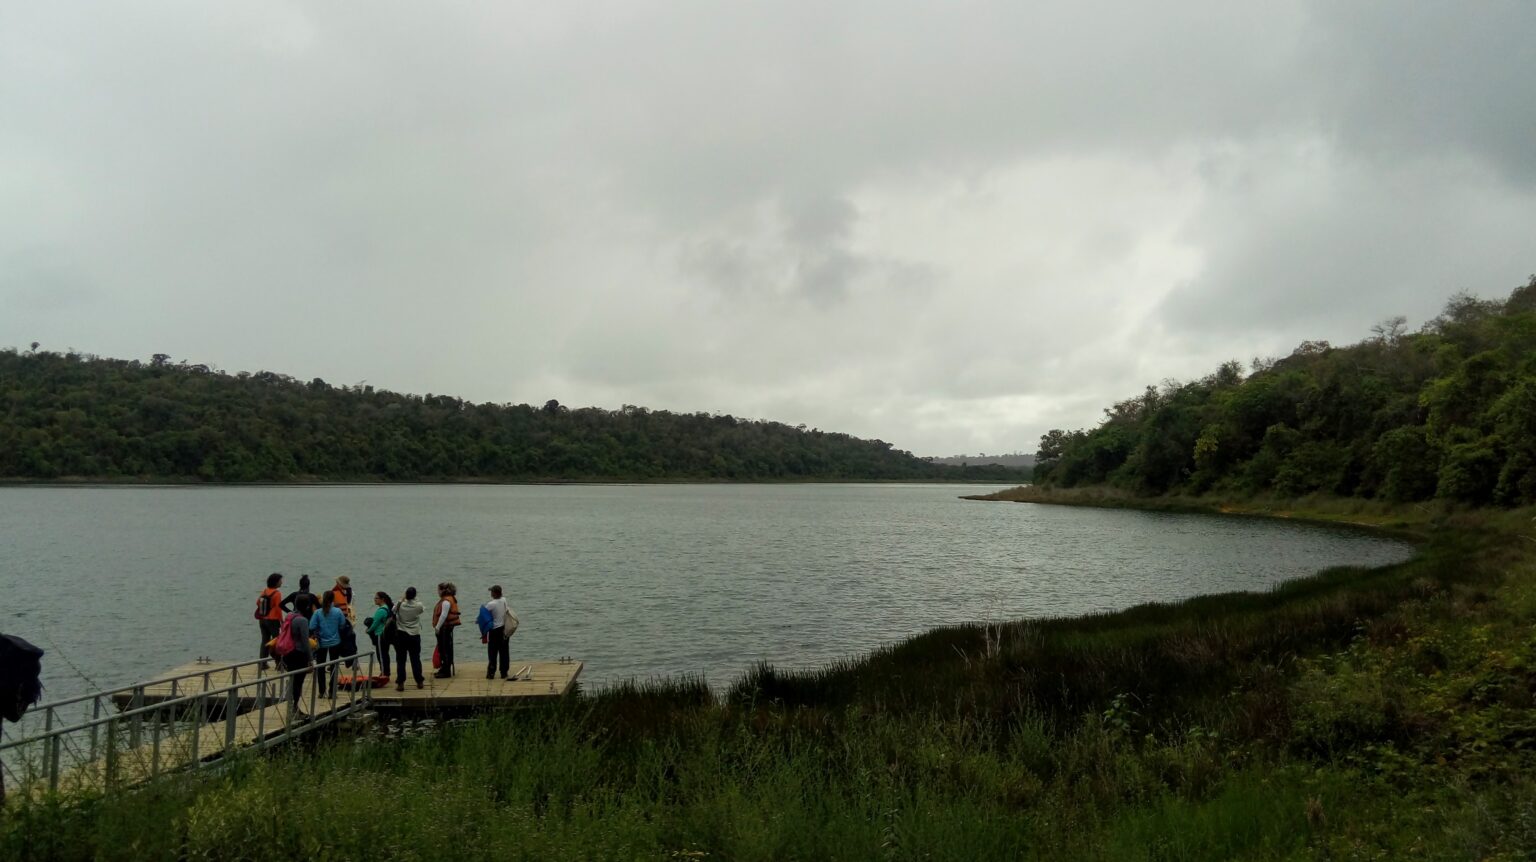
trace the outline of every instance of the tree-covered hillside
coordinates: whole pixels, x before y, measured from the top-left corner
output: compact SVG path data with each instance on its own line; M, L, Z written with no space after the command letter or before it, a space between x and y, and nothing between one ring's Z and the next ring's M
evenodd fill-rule
M1019 471L993 467L954 468L931 464L881 441L720 415L672 413L628 406L621 410L571 409L551 401L542 406L473 404L454 397L405 395L363 387L333 386L318 378L305 383L273 372L227 374L157 356L148 363L36 351L0 350L0 478L91 478L198 479L214 481L485 479L489 480L808 479L1018 479Z
M1373 337L1340 349L1323 342L1306 342L1284 359L1259 361L1245 380L1240 363L1228 362L1209 377L1187 383L1168 382L1110 407L1101 425L1088 431L1052 431L1042 437L1035 478L1046 485L1075 486L1106 483L1144 494L1223 492L1293 496L1314 492L1405 501L1437 497L1477 504L1536 504L1536 276L1501 303L1459 294L1418 332L1406 332L1402 317L1375 326Z

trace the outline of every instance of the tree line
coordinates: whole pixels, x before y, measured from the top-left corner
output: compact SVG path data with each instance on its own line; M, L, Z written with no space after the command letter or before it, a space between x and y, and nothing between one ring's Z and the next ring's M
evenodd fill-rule
M1238 361L1227 362L1206 378L1184 383L1168 381L1109 407L1097 428L1073 431L1053 430L1042 436L1035 473L1037 483L1064 487L1105 484L1148 495L1212 492L1296 496L1315 492L1399 501L1440 498L1474 504L1515 506L1536 503L1536 278L1500 301L1482 300L1462 292L1452 297L1439 315L1412 333L1400 316L1376 325L1371 336L1345 348L1310 340L1282 359L1255 360L1248 375Z
M438 480L477 479L511 481L643 480L1019 480L1021 472L1001 467L958 468L932 464L884 442L775 422L701 413L675 413L627 405L620 410L572 409L551 400L543 405L474 403L450 396L400 394L367 386L334 386L318 378L306 382L270 371L231 374L157 354L148 362L37 350L35 343L30 350L0 349L0 477L23 479L127 479L237 482L305 480Z

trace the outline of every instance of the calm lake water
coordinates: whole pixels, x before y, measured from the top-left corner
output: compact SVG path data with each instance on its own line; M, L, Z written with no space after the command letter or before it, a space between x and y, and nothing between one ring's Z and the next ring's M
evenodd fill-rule
M270 571L286 573L285 591L310 572L317 588L346 573L361 596L454 580L467 611L458 642L463 671L476 672L483 653L470 621L489 584L502 583L523 624L512 643L513 658L583 658L586 684L691 671L721 689L757 660L799 668L858 653L940 625L979 620L1077 614L1220 591L1257 589L1340 564L1376 565L1405 559L1410 547L1357 532L1263 520L961 501L957 495L996 490L998 486L912 485L668 485L664 486L388 486L127 488L0 488L0 628L43 646L49 699L80 692L91 681L105 686L148 678L201 655L232 661L256 654L255 598Z

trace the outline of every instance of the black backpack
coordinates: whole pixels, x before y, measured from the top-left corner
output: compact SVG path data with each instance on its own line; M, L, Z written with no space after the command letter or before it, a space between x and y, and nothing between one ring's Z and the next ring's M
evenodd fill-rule
M12 635L0 635L0 717L13 722L18 721L27 708L37 703L41 699L43 688L40 679L41 661L44 651L23 639Z
M386 621L379 636L381 643L391 646L393 646L398 636L398 626L394 607L388 608Z

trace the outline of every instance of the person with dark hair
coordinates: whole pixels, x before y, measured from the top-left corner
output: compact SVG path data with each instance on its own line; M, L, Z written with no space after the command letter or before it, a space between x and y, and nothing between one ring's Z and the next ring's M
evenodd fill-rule
M311 644L309 616L312 608L312 596L307 593L296 596L294 609L288 618L289 634L292 640L292 648L281 657L284 669L289 672L301 671L290 676L290 693L292 708L295 714L301 699L302 689L307 672L314 664L314 651Z
M302 596L309 598L311 611L318 603L318 598L310 590L310 577L306 574L302 574L299 581L299 588L283 599L281 607L285 611L297 611L297 599Z
M328 660L341 658L342 628L346 621L345 615L334 604L332 590L322 594L320 607L309 620L310 629L314 631L318 644L315 659L316 665L324 665ZM331 665L330 669L319 667L316 673L316 685L320 687L319 691L329 697L334 695L339 668Z
M421 659L421 632L420 621L425 613L425 608L417 599L417 589L413 586L406 589L403 600L396 605L394 609L397 630L394 645L396 661L396 691L404 691L404 686L407 656L409 657L417 689L425 687Z
M393 601L387 593L380 591L374 594L375 608L365 625L369 637L372 642L378 661L375 672L388 676L390 666L389 650L391 645L387 640L386 630L393 613Z
M264 671L268 666L267 660L270 656L269 644L279 633L283 616L283 597L280 589L283 578L282 573L272 573L267 577L266 587L258 597L254 617L259 622L261 640L258 658L262 660L260 669Z
M452 678L454 671L454 646L453 637L454 629L460 625L460 613L456 597L456 586L450 582L439 583L439 599L433 610L432 624L436 634L437 646L441 661L441 666L435 676L439 678Z

